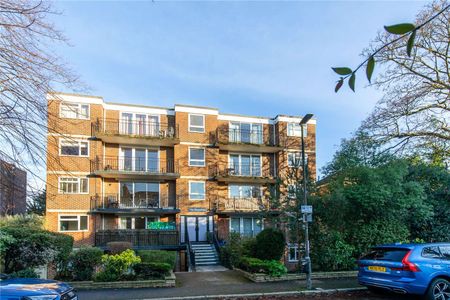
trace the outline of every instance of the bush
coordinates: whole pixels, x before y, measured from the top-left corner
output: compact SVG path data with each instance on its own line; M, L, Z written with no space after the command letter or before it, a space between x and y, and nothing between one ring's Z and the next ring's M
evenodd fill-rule
M229 239L226 244L226 245L221 248L220 249L220 258L222 265L230 269L235 266L238 266L243 252L241 241L241 238L239 233L231 233Z
M240 268L246 271L253 273L264 273L274 277L279 277L287 273L287 269L281 262L274 260L262 260L257 258L247 257L242 257L240 264Z
M136 264L141 263L141 258L135 255L134 250L128 249L119 254L113 255L106 255L108 254L102 256L102 271L97 274L94 279L96 281L113 281L122 280L126 279L127 274L130 274L131 268Z
M69 277L70 275L68 268L68 260L73 248L73 242L74 240L72 236L67 235L60 233L52 233L54 240L53 244L57 252L56 256L54 261L56 266L57 272L57 277Z
M69 263L70 267L69 269L73 275L73 280L78 281L85 281L92 280L95 268L102 262L102 258L103 252L101 249L93 247L83 247L78 250L72 252L69 258Z
M10 274L11 277L16 278L39 278L39 276L35 271L34 269L26 269Z
M282 231L277 229L269 228L260 232L256 237L255 257L264 260L280 260L284 253L285 247L285 237Z
M150 250L138 250L137 253L143 263L164 263L170 265L172 270L175 268L176 264L177 253L174 251L151 250Z
M0 228L5 227L10 227L27 228L37 230L43 229L44 228L43 223L44 225L44 218L35 214L30 214L26 215L22 215L6 216L1 218L0 221Z
M147 262L142 262L144 263L140 263L133 266L133 269L138 279L144 279L142 280L157 278L163 278L170 273L170 272L173 268L170 264L166 263L152 262L151 263Z
M287 273L287 269L284 264L278 261L274 260L269 260L271 261L266 261L266 269L265 269L268 275L275 277L279 277Z
M132 244L129 242L115 241L117 242L111 242L107 243L107 248L111 254L116 255L114 254L119 254L127 250L132 248Z

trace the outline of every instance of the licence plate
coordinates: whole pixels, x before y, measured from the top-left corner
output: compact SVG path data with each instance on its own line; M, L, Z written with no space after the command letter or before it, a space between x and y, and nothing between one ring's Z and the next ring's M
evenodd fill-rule
M376 272L387 272L387 271L386 267L374 266L370 266L369 265L368 270Z

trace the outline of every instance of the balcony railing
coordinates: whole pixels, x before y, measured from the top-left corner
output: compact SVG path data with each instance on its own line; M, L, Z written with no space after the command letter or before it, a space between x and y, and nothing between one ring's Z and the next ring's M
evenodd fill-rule
M106 120L97 119L96 122L92 123L92 132L95 137L99 134L139 137L144 138L167 139L177 139L179 134L178 125L174 124L143 120L112 119L104 119Z
M103 209L110 210L135 209L151 209L174 210L178 208L177 199L175 196L171 197L167 195L162 195L157 193L145 192L139 192L132 195L108 194L100 195L96 195L91 197L91 210L99 210Z
M244 198L240 197L220 198L220 196L216 202L216 209L219 211L262 211L268 209L268 202L265 198L261 197Z
M261 130L241 129L234 129L226 127L222 127L217 129L216 137L219 144L247 144L258 145L273 146L277 146L275 138L271 133Z
M229 177L254 177L267 178L271 178L275 176L275 171L274 173L273 167L267 166L262 166L258 164L234 164L230 165L216 165L211 168L212 176Z
M104 247L110 242L114 242L118 241L131 243L134 248L143 248L152 247L157 248L162 247L175 247L179 246L179 234L178 230L159 230L137 229L127 230L114 229L110 230L98 230L95 234L95 246Z
M179 170L178 165L178 161L176 162L172 159L150 159L130 157L104 156L106 157L98 156L95 159L91 160L91 171L95 173L99 171L104 172L122 172L131 173L164 174L170 173L171 174L178 174Z

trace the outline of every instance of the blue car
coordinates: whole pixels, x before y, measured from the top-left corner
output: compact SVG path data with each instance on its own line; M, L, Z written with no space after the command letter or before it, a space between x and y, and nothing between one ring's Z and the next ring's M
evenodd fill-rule
M446 300L450 299L450 243L434 243L432 244L393 244L378 246L373 248L365 255L358 260L358 279L360 284L374 291L382 289L404 294L409 294L424 295L426 300Z
M72 287L65 283L51 280L28 278L16 278L12 279L0 280L0 300L77 300L78 298Z

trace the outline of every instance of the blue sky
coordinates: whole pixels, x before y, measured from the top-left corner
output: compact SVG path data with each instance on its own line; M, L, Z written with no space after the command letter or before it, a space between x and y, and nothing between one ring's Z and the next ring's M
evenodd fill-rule
M217 107L222 112L273 117L278 114L299 115L314 113L317 120L317 155L318 169L330 161L342 138L349 137L371 110L382 94L372 88L368 88L362 74L357 79L357 94L346 88L338 94L334 93L335 76L330 66L354 66L360 62L360 52L384 25L413 21L416 14L426 2L418 1L380 1L376 2L356 1L272 2L230 1L216 2L79 2L57 2L54 7L63 13L54 18L55 25L70 39L70 47L62 46L55 49L90 88L89 93L105 97L105 101L164 106L180 103Z

